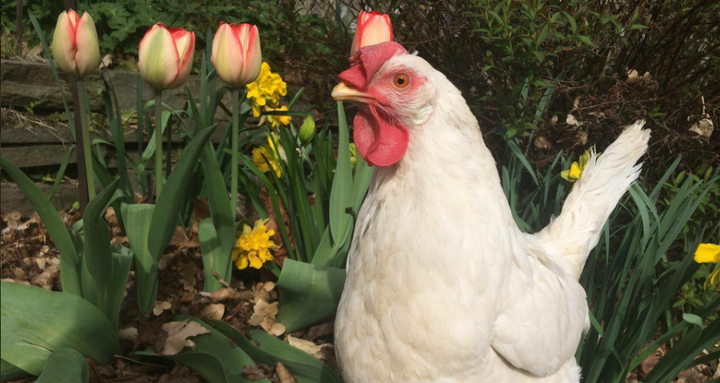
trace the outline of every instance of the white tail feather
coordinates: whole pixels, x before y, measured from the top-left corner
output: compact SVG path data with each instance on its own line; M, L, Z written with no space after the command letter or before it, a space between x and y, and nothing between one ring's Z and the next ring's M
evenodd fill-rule
M547 251L555 257L563 257L570 269L569 272L579 278L590 251L597 245L603 225L621 198L640 173L641 164L635 165L646 150L651 131L641 129L646 121L640 120L626 128L618 138L599 157L593 152L580 178L575 184L564 204L561 214L533 238Z

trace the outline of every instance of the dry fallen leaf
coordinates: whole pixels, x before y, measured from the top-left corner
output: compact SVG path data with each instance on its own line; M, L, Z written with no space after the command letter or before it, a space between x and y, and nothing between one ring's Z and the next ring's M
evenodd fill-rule
M248 321L248 324L255 326L260 324L264 318L268 317L274 320L279 310L278 307L278 301L271 304L260 298L256 303L254 307L254 312Z
M255 366L244 366L242 372L243 377L244 377L252 381L258 380L263 378L264 374Z
M60 273L60 267L59 263L55 263L45 269L42 273L34 277L31 284L37 285L47 290L52 291L53 286L55 281Z
M164 310L170 309L173 305L169 302L165 301L156 301L154 305L153 312L154 315L157 316L161 315Z
M568 114L566 117L566 122L569 126L574 127L573 130L582 125L582 122L579 122L572 114Z
M712 134L714 129L714 125L712 121L708 118L704 118L691 126L689 130L703 137L709 138Z
M225 305L218 303L217 304L213 303L204 304L198 313L198 317L203 320L207 321L216 320L222 320L225 310Z
M160 328L169 334L162 349L161 355L176 355L186 347L194 349L195 343L191 340L189 338L204 334L211 333L208 329L196 322L186 320L182 321L170 322L165 324Z
M215 291L211 293L204 292L200 292L200 295L204 296L211 300L212 302L217 303L222 301L229 300L251 299L253 295L251 291L247 290L243 290L239 291L233 288L226 287Z
M548 149L550 148L550 144L546 138L544 136L540 135L534 141L534 147L538 148L539 149Z
M270 327L270 329L265 329L267 332L276 337L280 336L281 335L286 332L286 328L282 323L274 322Z
M297 383L297 380L295 378L287 369L282 363L278 362L275 367L275 370L281 383Z
M134 342L137 338L138 334L138 330L137 327L129 327L118 330L118 338L125 341Z
M326 343L318 345L311 341L287 335L285 339L287 343L305 352L326 363L331 367L335 368L337 365L335 354L334 345L330 343Z

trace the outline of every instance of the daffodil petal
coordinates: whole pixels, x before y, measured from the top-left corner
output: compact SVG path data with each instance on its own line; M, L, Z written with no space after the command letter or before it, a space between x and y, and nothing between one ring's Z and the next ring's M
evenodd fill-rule
M720 245L708 243L704 243L699 245L695 253L694 258L695 262L700 263L716 263L720 262Z

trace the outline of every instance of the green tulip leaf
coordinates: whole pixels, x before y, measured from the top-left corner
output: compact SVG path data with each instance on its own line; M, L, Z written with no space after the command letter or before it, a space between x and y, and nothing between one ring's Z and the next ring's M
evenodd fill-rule
M0 351L5 361L33 375L40 375L51 353L56 350L65 347L74 349L101 365L111 362L113 355L121 354L115 328L102 312L86 300L71 294L59 292L52 292L36 287L10 282L0 282L0 303L2 308L0 314L2 322Z
M215 291L221 289L223 285L220 280L230 283L230 279L232 272L232 259L231 252L226 252L223 248L220 239L211 219L205 219L200 222L198 230L198 237L202 254L203 266L205 274L205 282L204 291L209 292Z
M349 134L345 115L342 102L337 102L338 118L338 152L337 163L330 196L329 213L330 226L333 242L340 246L347 237L347 232L351 227L352 217L347 213L346 209L352 206L352 190L353 184L349 148Z
M280 362L295 376L299 383L314 383L318 382L339 383L344 382L339 375L323 362L308 354L274 337L261 329L250 329L251 340L241 334L231 326L221 321L213 321L216 330L222 333L241 348L254 360L271 366Z
M85 233L84 238L84 247L83 260L100 293L103 293L112 275L112 271L113 263L109 229L104 219L104 213L106 208L118 187L120 182L119 177L104 189L92 200L88 204L85 210L83 219L83 223Z
M129 243L135 258L136 276L139 310L144 314L149 313L154 306L157 294L158 284L158 268L159 260L155 260L150 253L148 249L148 237L150 232L151 222L156 205L148 204L122 204L121 209L121 213L127 225L127 233Z
M211 136L215 127L210 127L197 134L184 150L179 160L165 184L161 194L158 198L151 222L150 229L153 235L148 237L148 249L156 262L160 259L165 249L171 240L177 225L179 214L184 205L182 202L185 195L187 186L196 164Z
M280 291L278 320L284 325L289 333L330 318L334 315L342 293L346 275L344 269L314 265L296 261L290 259L286 259L276 286Z
M89 372L88 365L83 355L79 352L70 348L58 348L49 357L41 374L35 383L85 383L89 382Z
M0 381L5 382L19 380L29 375L27 372L0 358Z

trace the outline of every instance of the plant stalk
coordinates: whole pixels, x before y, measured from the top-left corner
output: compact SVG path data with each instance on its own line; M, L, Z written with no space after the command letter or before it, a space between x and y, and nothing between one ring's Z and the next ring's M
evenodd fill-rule
M233 113L232 118L231 156L231 212L234 222L236 214L237 205L238 179L238 175L239 159L238 155L239 135L239 112L240 108L239 99L239 89L233 89L232 94Z
M92 149L90 139L86 108L87 102L87 94L85 86L84 79L78 77L77 83L80 101L80 105L78 107L80 113L83 148L83 152L85 163L89 200L92 200L95 196L95 191L94 176L92 156Z
M156 202L161 193L163 184L163 171L162 142L162 90L155 92L155 127L155 163L154 167L155 171L156 195Z

